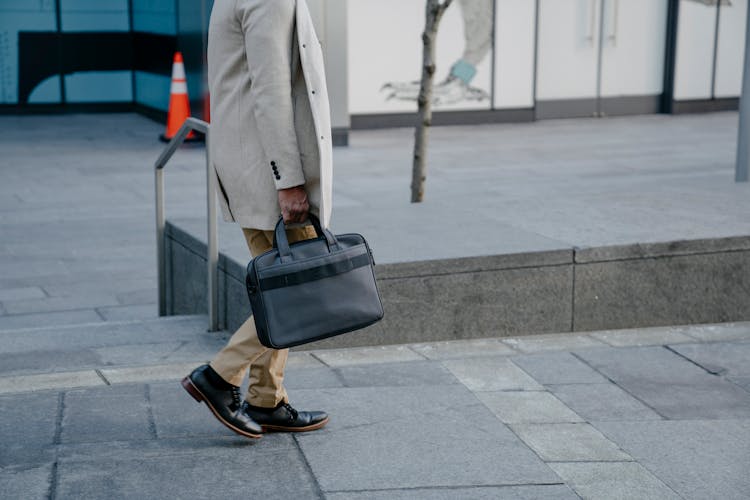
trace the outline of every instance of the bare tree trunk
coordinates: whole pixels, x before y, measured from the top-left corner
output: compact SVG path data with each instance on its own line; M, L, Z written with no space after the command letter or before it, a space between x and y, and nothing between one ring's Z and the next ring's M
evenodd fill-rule
M432 99L433 79L435 71L435 59L436 39L440 21L445 11L451 4L453 0L426 0L426 18L425 29L422 35L423 47L423 60L421 81L418 99L418 110L419 120L415 132L415 140L411 189L411 203L417 203L424 200L424 185L426 177L426 158L428 134L428 129L431 125L432 115Z

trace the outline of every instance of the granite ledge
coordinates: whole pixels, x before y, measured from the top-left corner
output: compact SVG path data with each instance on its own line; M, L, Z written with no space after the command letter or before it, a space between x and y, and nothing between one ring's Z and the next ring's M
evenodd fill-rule
M637 243L633 244L583 248L576 248L574 252L574 260L576 264L582 264L622 260L631 260L692 255L741 251L750 250L750 235L740 236L690 240L680 240L668 242L644 243Z

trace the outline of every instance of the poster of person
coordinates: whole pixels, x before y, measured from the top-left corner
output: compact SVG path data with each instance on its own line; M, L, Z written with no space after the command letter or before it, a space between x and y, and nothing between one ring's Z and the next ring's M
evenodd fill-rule
M435 106L455 104L465 101L480 101L489 100L489 93L482 88L471 86L476 75L478 66L488 57L492 49L493 41L493 0L457 0L460 10L463 25L464 47L461 58L453 63L446 78L434 86L433 93L433 102ZM385 84L382 89L388 93L388 99L397 99L411 101L416 101L419 91L419 81L410 82L390 82Z
M422 49L421 33L424 27L425 3L420 0L359 0L349 3L349 53L350 109L353 114L407 112L415 111L421 71ZM437 41L437 71L435 77L434 110L489 109L491 105L492 61L494 0L455 0L442 18Z

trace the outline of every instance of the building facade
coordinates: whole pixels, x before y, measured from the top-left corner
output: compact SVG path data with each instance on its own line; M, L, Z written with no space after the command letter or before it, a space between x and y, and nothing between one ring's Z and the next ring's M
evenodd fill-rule
M455 0L443 19L438 38L435 123L465 123L629 114L691 112L737 108L741 87L748 0ZM172 56L177 49L184 53L194 114L202 117L205 91L204 55L211 0L0 0L0 111L25 112L60 110L138 110L158 117L167 110ZM416 84L421 72L421 33L424 23L424 0L308 0L325 49L336 137L343 142L350 128L411 125L416 107Z

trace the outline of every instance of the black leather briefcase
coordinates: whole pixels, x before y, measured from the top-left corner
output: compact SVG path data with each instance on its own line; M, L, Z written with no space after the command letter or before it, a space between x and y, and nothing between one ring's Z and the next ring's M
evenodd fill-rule
M292 347L363 328L380 320L384 314L373 270L374 263L371 251L363 236L356 234L335 235L326 229L322 229L317 218L311 215L311 220L318 236L314 239L305 240L289 244L282 219L276 226L273 248L250 261L247 271L246 284L259 339L264 346L277 349Z

